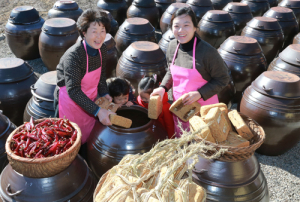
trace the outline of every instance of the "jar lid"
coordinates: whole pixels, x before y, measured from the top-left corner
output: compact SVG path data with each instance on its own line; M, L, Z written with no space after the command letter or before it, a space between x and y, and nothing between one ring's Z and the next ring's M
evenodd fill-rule
M125 51L124 51L122 56L123 56L127 59L133 62L143 64L154 64L158 63L163 60L166 60L165 54L163 52L157 44L153 42L145 41L140 41L132 43Z
M13 24L32 24L36 23L40 21L40 17L38 11L34 8L31 6L18 6L20 7L15 7L11 12L8 21Z
M77 3L75 1L69 0L60 0L56 2L53 7L55 9L64 11L71 10L77 10L79 8Z
M281 28L280 24L278 23L277 19L272 18L268 17L254 17L252 20L247 23L247 26L255 29L264 30L280 30Z
M128 34L137 35L143 35L155 32L155 29L147 19L143 18L127 18L120 27L119 30Z
M265 71L259 76L255 79L251 85L252 86L254 90L268 96L277 98L292 99L299 99L300 97L300 78L296 75L291 73L280 71Z
M231 13L251 13L251 9L250 8L247 4L243 3L235 2L231 2L227 4L223 9L223 10L228 12Z
M185 3L172 3L166 10L166 12L172 15L174 13L180 8L187 7L189 7L189 5Z
M232 22L232 19L230 15L227 11L219 10L210 10L206 12L206 13L202 18L202 19L212 22Z
M168 29L162 36L162 38L166 40L166 41L170 41L174 39L175 39L175 37L171 29Z
M56 87L57 81L56 83L57 77L57 72L55 71L52 71L42 74L35 84L31 86L31 91L34 96L40 99L47 101L53 101L54 99L54 91Z
M254 55L261 54L262 52L261 46L259 44L256 39L250 37L244 36L232 36L228 38L220 45L220 48L226 51L234 54L243 55Z
M68 18L52 18L47 20L46 20L42 28L42 31L47 34L52 35L66 35L71 34L75 32L77 32L76 22L72 19Z
M176 2L176 0L155 0L156 3L171 4Z
M294 13L291 9L284 7L272 7L262 16L267 17L269 17L277 19L279 21L295 21L296 17Z
M8 131L10 124L10 120L3 114L1 110L0 111L0 137L5 133Z
M189 0L185 3L187 4L196 6L201 7L209 7L213 6L212 2L209 0Z
M106 46L107 50L109 50L115 47L116 43L114 39L111 35L112 34L107 33L105 38L104 43Z
M282 51L279 55L280 58L284 61L288 63L292 64L296 66L300 66L300 44L291 44Z
M135 0L132 2L132 6L133 5L141 7L155 7L156 5L154 1L155 0Z
M9 83L16 82L22 80L23 80L29 77L33 74L33 70L31 66L26 62L24 62L24 60L17 58L1 58L0 61L0 83Z
M284 0L282 1L277 5L281 7L294 8L300 8L300 1L298 0Z

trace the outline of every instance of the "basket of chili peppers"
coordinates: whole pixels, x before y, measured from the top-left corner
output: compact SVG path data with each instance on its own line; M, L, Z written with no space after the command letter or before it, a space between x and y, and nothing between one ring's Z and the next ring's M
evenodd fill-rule
M77 155L81 145L81 132L78 125L66 119L56 118L39 119L34 121L31 118L30 122L26 122L11 133L7 139L5 147L9 162L13 169L19 173L27 177L37 178L41 178L53 176L64 170L70 165Z

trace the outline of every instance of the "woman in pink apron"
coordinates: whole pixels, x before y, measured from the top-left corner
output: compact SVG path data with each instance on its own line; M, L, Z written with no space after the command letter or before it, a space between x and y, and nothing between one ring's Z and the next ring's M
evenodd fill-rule
M184 95L183 103L187 105L197 101L203 106L204 105L219 103L217 94L228 84L229 80L228 70L226 65L216 49L201 39L196 33L197 23L195 14L191 8L184 8L178 9L172 17L171 26L175 39L170 42L166 54L167 60L169 64L169 68L159 88L155 89L150 96L158 94L161 96L173 86L173 102L183 95ZM175 130L175 136L180 138L181 134L180 126L185 130L189 130L189 122L182 122L177 116L173 115Z

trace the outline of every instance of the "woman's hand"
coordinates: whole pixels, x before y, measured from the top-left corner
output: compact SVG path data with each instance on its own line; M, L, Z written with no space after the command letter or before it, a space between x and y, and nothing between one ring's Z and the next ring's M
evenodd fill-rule
M110 103L111 101L112 103L112 97L108 94L107 93L104 97L108 99Z
M165 89L163 87L159 87L155 89L154 89L152 93L151 92L150 97L156 95L160 95L161 99L162 102L165 93Z
M104 125L112 125L110 121L109 116L111 114L116 114L112 112L105 109L101 108L98 113L97 115L99 119L100 122Z
M193 103L199 100L200 98L201 100L201 94L197 91L192 91L183 95L183 101L184 105L188 105Z

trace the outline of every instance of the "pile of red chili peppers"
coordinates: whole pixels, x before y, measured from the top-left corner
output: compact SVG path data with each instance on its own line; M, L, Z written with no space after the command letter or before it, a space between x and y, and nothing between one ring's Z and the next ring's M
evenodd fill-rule
M32 118L31 118L30 122L26 122L21 129L21 131L17 133L12 137L12 141L11 148L14 153L19 156L27 158L41 158L53 156L57 155L62 153L71 147L74 143L77 137L77 130L73 128L68 119L60 119L56 121L52 119L47 119L42 122L35 125Z

